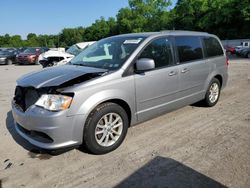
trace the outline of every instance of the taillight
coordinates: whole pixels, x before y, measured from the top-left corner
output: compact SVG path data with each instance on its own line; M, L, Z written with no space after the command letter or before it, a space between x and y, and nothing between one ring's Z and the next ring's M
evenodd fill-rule
M226 58L226 64L228 67L229 64L229 60L227 56Z

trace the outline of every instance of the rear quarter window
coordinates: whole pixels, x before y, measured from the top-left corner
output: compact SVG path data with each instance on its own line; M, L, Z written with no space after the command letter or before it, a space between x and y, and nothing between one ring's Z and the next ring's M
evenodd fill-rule
M199 37L195 36L179 36L175 37L175 42L178 53L180 63L197 60L202 59L203 59L202 47L201 42Z
M223 51L223 50L219 42L216 38L212 37L203 37L203 41L205 53L206 57L211 57L220 56L224 54Z

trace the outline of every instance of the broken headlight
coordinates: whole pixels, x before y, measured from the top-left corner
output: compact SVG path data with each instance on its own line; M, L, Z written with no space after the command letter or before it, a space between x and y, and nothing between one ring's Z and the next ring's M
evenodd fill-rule
M45 94L41 96L35 104L37 106L39 106L51 111L59 111L64 110L69 108L72 101L72 97L64 95L57 95L49 94Z

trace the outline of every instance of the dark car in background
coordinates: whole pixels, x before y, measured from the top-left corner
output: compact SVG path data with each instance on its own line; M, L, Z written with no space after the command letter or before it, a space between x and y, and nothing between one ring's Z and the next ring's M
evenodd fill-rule
M237 55L241 57L248 58L250 59L250 48L244 48L246 49L242 49L238 51Z
M48 48L44 47L31 47L33 48L28 48L18 55L17 56L17 64L37 64L38 62L38 58L40 54L45 52L49 50Z
M1 50L0 53L0 64L5 64L10 65L15 63L16 62L16 58L17 52L16 50L8 50L4 49L6 50Z
M28 47L18 47L20 48L16 48L17 54L19 54L25 51Z

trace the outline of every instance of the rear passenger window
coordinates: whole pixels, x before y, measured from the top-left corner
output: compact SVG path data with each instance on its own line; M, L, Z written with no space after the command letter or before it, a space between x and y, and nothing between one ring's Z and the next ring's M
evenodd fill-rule
M212 37L203 37L203 41L205 50L206 57L211 57L223 55L223 50L220 44L217 39L216 39Z
M155 62L155 68L158 68L167 66L172 65L173 61L173 59L171 49L171 45L170 41L166 38L159 38L161 39L157 39L152 42L144 49L139 58L149 58L154 60Z
M179 59L180 63L202 59L203 59L202 48L201 43L199 37L191 36L178 36L180 37L175 37L176 45L179 57Z

